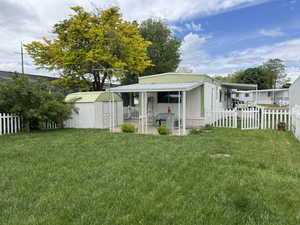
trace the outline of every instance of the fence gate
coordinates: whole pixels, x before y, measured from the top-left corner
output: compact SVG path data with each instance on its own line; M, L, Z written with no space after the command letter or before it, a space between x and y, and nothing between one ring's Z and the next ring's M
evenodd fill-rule
M250 108L246 109L242 109L239 113L240 115L241 125L241 129L244 130L250 130L259 129L260 127L260 109L256 108Z

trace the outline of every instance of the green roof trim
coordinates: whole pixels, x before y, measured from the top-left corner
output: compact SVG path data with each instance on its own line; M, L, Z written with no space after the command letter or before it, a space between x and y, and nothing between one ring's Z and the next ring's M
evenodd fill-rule
M122 102L122 99L118 94L114 93L106 92L102 91L96 92L79 92L70 94L66 96L65 101L68 102L83 103L102 102L109 102L113 95L115 103L116 102Z
M212 78L207 75L203 74L183 73L165 73L161 74L147 76L139 77L139 83L143 84L148 83L184 83L199 82L203 82L216 83L215 79Z

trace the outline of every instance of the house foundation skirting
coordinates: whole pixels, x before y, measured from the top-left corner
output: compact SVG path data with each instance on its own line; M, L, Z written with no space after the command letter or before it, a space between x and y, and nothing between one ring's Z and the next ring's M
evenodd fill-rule
M193 128L200 128L205 126L205 119L187 119L186 122L186 126L188 129Z

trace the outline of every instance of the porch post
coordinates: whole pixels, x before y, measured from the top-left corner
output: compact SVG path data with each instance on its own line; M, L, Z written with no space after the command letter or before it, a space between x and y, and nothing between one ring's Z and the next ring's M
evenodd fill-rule
M144 94L143 92L139 93L141 94L140 100L141 98L141 104L140 109L141 107L140 123L141 123L140 125L141 129L141 133L144 133L144 125L143 121L144 111Z
M147 111L148 105L147 92L145 92L145 97L144 95L145 99L145 133L147 133L148 129L148 109Z
M112 94L112 131L115 127L115 107L114 98L114 94Z
M181 135L181 100L180 99L181 93L182 92L178 91L178 123L179 135Z
M109 128L112 133L112 115L111 104L111 99L112 101L111 97L112 99L111 93L110 91L109 96L110 94L109 99Z
M182 99L183 105L183 135L186 135L186 91L184 91L183 94L183 101Z

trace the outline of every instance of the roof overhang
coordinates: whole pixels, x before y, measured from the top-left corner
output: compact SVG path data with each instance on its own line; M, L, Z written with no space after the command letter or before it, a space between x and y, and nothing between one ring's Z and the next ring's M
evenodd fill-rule
M255 90L241 91L236 91L236 93L250 93L254 92L252 93L261 92L259 93L264 92L280 92L289 91L289 89L264 89L260 90Z
M222 86L230 89L248 90L256 90L258 86L256 85L258 84L248 84L232 83L221 83Z
M136 84L123 86L107 89L107 91L122 93L139 92L161 92L180 91L189 91L203 85L203 83L195 82L191 82L193 83L154 83Z

